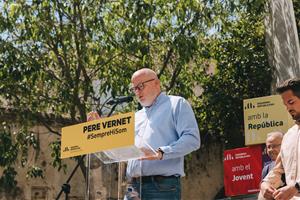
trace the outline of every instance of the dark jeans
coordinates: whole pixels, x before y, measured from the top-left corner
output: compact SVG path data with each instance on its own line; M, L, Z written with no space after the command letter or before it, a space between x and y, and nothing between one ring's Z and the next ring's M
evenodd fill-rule
M141 179L133 179L127 186L127 191L124 200L180 200L181 198L181 188L180 177L170 176L171 177L155 176L150 176L146 177L142 177L142 181L139 180Z

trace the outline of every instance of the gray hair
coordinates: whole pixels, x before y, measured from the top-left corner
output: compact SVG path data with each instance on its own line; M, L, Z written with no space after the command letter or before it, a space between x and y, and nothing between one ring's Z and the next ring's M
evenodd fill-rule
M282 139L284 134L282 132L278 131L273 131L275 132L271 132L267 134L267 139L271 137L278 138Z

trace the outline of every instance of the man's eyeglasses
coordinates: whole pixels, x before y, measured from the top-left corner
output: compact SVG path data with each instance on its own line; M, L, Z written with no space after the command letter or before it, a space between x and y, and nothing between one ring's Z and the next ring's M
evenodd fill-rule
M138 84L137 86L132 86L129 88L130 92L135 93L137 90L142 91L144 88L145 87L144 84L151 81L156 80L154 78L149 80L148 80Z

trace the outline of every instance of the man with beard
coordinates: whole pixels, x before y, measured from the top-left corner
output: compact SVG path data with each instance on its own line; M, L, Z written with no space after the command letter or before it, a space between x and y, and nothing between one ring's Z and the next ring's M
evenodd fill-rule
M280 152L276 160L275 166L268 174L263 180L261 184L261 190L260 195L262 195L265 199L270 200L274 199L277 200L287 200L291 199L295 200L300 199L300 145L299 141L300 137L300 131L299 127L300 121L300 79L294 78L286 81L281 85L277 88L277 92L281 95L283 102L296 124L288 130L283 139ZM285 173L286 179L286 186L278 188L281 184L281 177L283 173Z
M181 200L181 190L180 177L184 177L184 156L196 150L200 147L200 137L197 123L192 108L186 99L178 96L167 95L161 92L161 85L156 73L152 69L144 68L137 71L132 75L131 82L131 90L135 95L138 101L144 107L135 114L135 126L136 140L139 138L147 143L156 151L156 155L138 160L129 160L126 173L128 179L127 192L125 198L127 200L136 200L140 199L147 200Z

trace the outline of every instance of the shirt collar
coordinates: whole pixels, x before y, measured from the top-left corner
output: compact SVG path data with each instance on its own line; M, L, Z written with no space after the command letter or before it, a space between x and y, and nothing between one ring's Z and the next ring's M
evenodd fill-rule
M153 107L158 104L162 101L164 96L166 96L162 91L156 98L152 104L152 105L145 107L144 107L146 111L147 111Z

